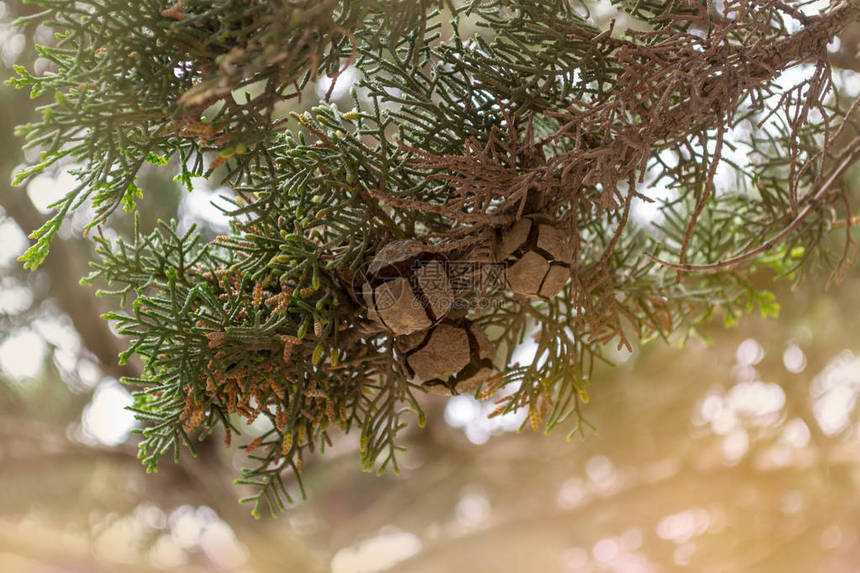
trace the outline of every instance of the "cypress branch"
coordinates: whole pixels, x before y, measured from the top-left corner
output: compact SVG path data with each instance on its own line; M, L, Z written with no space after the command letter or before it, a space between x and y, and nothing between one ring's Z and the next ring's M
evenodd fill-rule
M853 220L847 193L839 184L858 155L857 120L831 80L825 45L859 12L855 2L842 2L814 17L785 2L615 2L644 32L597 25L584 3L554 0L440 2L343 0L138 2L38 0L46 11L21 25L44 21L57 32L55 43L38 49L52 67L40 76L21 69L10 84L45 99L41 121L18 129L43 158L17 175L19 184L53 166L77 163L78 186L56 204L57 215L31 237L37 241L23 257L26 266L38 267L65 217L86 203L96 208L88 229L105 227L118 207L135 212L140 167L179 165L178 179L191 191L194 177L223 175L232 190L231 231L209 244L167 222L112 241L99 234L89 282L105 281L101 295L118 297L118 310L106 317L133 340L122 361L137 353L146 363L132 409L144 423L140 455L151 472L162 454L223 427L228 443L246 424L265 419L266 431L243 445L251 463L237 482L259 488L245 500L276 513L292 501L282 475L300 472L304 457L324 450L334 432L359 432L362 468L397 471L398 434L421 409L418 396L426 390L497 398L496 416L527 407L530 427L549 429L573 418L580 433L595 364L606 359L606 345L631 349L634 343L689 335L695 325L720 314L727 325L746 312L778 313L775 297L748 281L753 264L796 280L819 264L837 274L851 254L851 235L834 251L830 226ZM330 101L334 86L349 65L360 72L349 103ZM467 340L442 362L433 354L435 328ZM333 82L322 101L302 107L308 86L325 75ZM513 357L527 336L538 343L534 360L516 365ZM810 72L794 86L779 86L782 72L802 65ZM392 321L382 303L392 292L409 320ZM658 218L644 221L636 209L650 203ZM437 375L422 381L417 368Z

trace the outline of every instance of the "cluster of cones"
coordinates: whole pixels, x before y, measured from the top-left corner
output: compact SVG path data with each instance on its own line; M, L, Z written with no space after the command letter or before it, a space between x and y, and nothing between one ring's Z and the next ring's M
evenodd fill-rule
M459 261L452 261L415 241L401 240L388 244L377 253L364 274L360 294L367 308L368 317L395 336L395 349L410 376L430 391L447 395L475 392L482 383L496 372L493 362L495 348L481 328L466 317L469 305L457 305L460 290L455 283L464 277L451 275ZM550 221L531 215L522 218L496 236L492 244L493 261L485 263L502 269L504 281L502 287L528 299L548 299L557 295L570 278L571 254L564 233ZM470 262L472 276L486 276L482 263ZM479 289L471 288L465 291L472 295L480 295Z

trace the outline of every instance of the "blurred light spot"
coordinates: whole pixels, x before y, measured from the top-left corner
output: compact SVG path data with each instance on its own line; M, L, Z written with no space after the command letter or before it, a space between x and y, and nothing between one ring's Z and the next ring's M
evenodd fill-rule
M114 380L110 379L97 387L90 402L83 411L82 422L85 435L107 445L117 445L125 440L136 423L133 414L124 408L133 404L132 398L127 391Z
M80 352L82 347L80 336L74 326L70 319L63 316L53 318L41 318L33 322L33 329L48 343L62 350L68 351L76 354Z
M380 530L379 534L352 546L340 549L331 560L331 573L376 573L390 568L399 562L409 558L421 551L422 545L421 541L416 535L388 526Z
M347 95L350 89L355 82L358 75L357 70L354 66L349 66L337 77L334 88L332 89L330 98L332 101L340 99ZM316 88L316 93L319 98L324 98L331 88L334 79L327 75L320 78Z
M856 98L860 93L860 74L857 74L855 70L841 69L835 69L834 72L841 91L849 98Z
M784 390L777 384L757 381L739 383L732 387L727 394L727 402L737 414L753 418L761 417L781 410L785 404L786 398Z
M12 315L20 313L29 308L33 301L33 297L30 289L20 286L13 286L4 284L0 290L0 313L5 314Z
M479 445L485 443L494 435L505 432L518 430L528 413L523 409L489 418L488 417L497 406L493 401L479 401L469 395L461 395L450 398L447 402L444 415L446 421L451 427L463 428L466 437L471 443ZM500 396L516 391L516 386L512 384L501 391Z
M684 511L666 516L659 521L656 530L659 537L666 540L670 540L678 544L682 544L688 542L692 537L701 535L707 531L711 521L710 513L706 509L700 508L693 508Z
M205 521L197 515L193 507L184 505L177 508L170 514L169 521L173 541L180 547L184 549L188 549L194 547L199 541Z
M738 347L736 353L737 362L741 365L750 366L757 364L762 360L765 354L764 350L760 343L754 339L750 338L743 341Z
M846 428L850 421L850 416L854 409L857 394L856 389L845 386L840 386L832 390L816 401L813 407L813 411L821 429L825 434L832 435L837 433Z
M622 548L626 551L631 552L641 548L643 541L643 535L642 531L638 526L625 531L620 537Z
M565 570L571 573L582 573L583 571L590 570L589 564L590 560L588 552L584 549L580 547L572 547L564 550L562 554L562 560Z
M206 526L200 537L200 547L212 563L220 569L231 569L242 565L248 558L247 550L240 544L233 531L225 522L219 520Z
M723 411L723 397L717 394L709 394L699 403L699 413L703 421L708 422L712 422L718 418Z
M560 508L565 509L572 509L580 505L584 500L586 496L586 489L581 479L577 478L570 478L561 484L557 497L557 503Z
M155 566L164 569L172 569L184 565L187 561L187 557L185 553L175 542L170 536L165 534L160 536L151 547L149 551L149 560Z
M783 443L780 443L768 448L764 454L756 460L756 468L762 470L777 467L786 467L790 465L794 455L794 450L789 446Z
M788 371L794 373L800 373L806 368L807 362L804 352L796 344L792 344L783 352L783 364Z
M832 435L842 431L849 423L856 404L857 395L860 390L860 360L847 350L839 354L826 366L824 370L813 379L810 392L814 401L813 406L813 413L819 426L825 434Z
M87 359L79 359L76 364L76 368L79 378L90 387L94 386L98 381L101 376L101 371L95 363Z
M18 33L6 38L1 51L4 62L7 68L10 68L14 65L24 49L26 45L26 37L22 34Z
M617 477L615 468L610 459L601 455L592 457L586 462L585 471L591 481L600 489L609 489L615 482Z
M780 509L784 514L790 514L799 512L803 507L804 502L803 493L798 490L793 490L788 492L782 497Z
M658 460L639 468L639 473L642 479L647 482L656 482L666 480L678 474L681 470L682 464L681 459L672 457Z
M633 355L633 351L622 345L611 345L606 349L608 360L609 360L616 365L620 365L628 362Z
M127 516L119 518L114 517L113 521L106 521L104 529L98 534L93 544L93 551L99 559L108 561L127 562L134 562L138 557L139 543L146 532L145 525L133 516Z
M287 519L290 526L297 535L311 535L319 531L324 525L320 516L312 513L306 513L294 512L287 515Z
M489 517L491 511L491 507L488 497L482 492L474 492L468 492L463 494L457 504L455 509L456 519L462 526L469 528L477 527L484 523Z
M713 432L719 435L727 435L735 429L738 424L738 421L734 411L728 408L724 408L712 421L711 426Z
M616 559L617 559L620 553L619 542L614 538L605 538L598 541L594 546L592 552L595 560L604 564L610 563Z
M15 222L10 219L5 219L0 222L0 265L5 266L12 264L14 260L24 252L29 244L26 235L18 226Z
M163 510L152 504L145 503L139 505L135 508L134 515L141 521L149 527L153 529L164 529L167 524L167 518Z
M797 449L805 447L810 442L810 432L805 422L799 418L794 418L785 424L781 437L781 441Z
M746 430L742 428L738 428L726 436L722 442L722 450L725 462L728 464L736 464L745 455L749 447L749 438Z
M690 543L686 543L676 548L673 554L673 559L676 564L681 565L689 565L696 550L696 544L691 542Z
M752 381L758 377L758 373L756 369L752 366L748 365L737 365L733 367L731 371L736 380L741 382Z
M819 540L820 545L823 549L828 550L835 549L841 545L843 536L841 528L835 524L826 528L821 534Z
M725 394L712 390L702 399L692 417L694 425L710 424L712 430L715 434L728 436L744 423L764 427L779 423L786 400L785 390L777 384L758 381L748 381L735 384Z
M477 400L470 396L466 395L458 395L449 399L446 405L444 413L444 417L446 421L451 427L460 428L464 427L475 419L480 415L480 406Z
M11 377L15 379L34 377L41 371L46 349L43 339L30 329L14 333L0 344L0 367Z
M491 436L491 431L483 425L479 424L471 424L465 428L465 435L470 442L477 445L481 445L487 442Z

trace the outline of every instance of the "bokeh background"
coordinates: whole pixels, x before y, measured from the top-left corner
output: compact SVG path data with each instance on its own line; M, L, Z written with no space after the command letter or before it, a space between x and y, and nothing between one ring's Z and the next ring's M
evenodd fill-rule
M166 459L158 473L146 475L137 457L129 394L117 379L138 374L140 365L117 366L116 355L126 346L98 316L107 310L92 290L78 285L93 247L80 236L86 212L69 221L47 262L36 272L24 271L15 259L28 245L25 235L48 217L48 205L72 186L70 176L59 171L38 177L24 188L0 187L0 571L20 573L197 572L516 572L855 572L860 570L860 329L860 271L849 271L841 283L827 285L827 276L813 276L795 290L785 281L771 285L783 307L779 319L744 318L735 328L725 329L718 317L689 339L648 345L629 354L606 350L615 367L599 367L591 387L586 426L567 440L568 426L549 435L518 431L522 416L485 417L492 407L464 395L450 399L426 396L427 429L406 429L400 476L361 473L355 437L340 437L328 454L305 463L308 497L278 518L255 519L236 500L244 493L232 483L244 461L240 450L224 448L217 435L202 444L197 460L185 453L177 465ZM165 168L143 173L142 225L173 217L211 237L227 229L214 183L201 181L193 193L182 193ZM44 26L15 29L10 22L35 8L10 1L0 2L0 77L6 79L16 63L44 70L49 63L32 58L32 44L50 42L53 33ZM0 182L6 182L27 156L12 127L36 117L27 93L0 88ZM850 96L860 93L859 29L855 23L831 47L837 83ZM594 3L593 18L604 21L616 15L607 2ZM324 77L302 100L308 105L329 87ZM128 233L129 216L112 219L109 232ZM346 98L349 72L334 91L334 98ZM764 286L774 279L762 271L751 278ZM529 344L524 344L520 359L528 360ZM258 431L250 426L245 443Z

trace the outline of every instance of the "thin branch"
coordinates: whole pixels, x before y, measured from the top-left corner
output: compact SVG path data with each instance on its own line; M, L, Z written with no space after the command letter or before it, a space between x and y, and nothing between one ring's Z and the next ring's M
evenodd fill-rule
M807 206L780 232L757 247L740 255L712 263L702 264L690 264L674 263L660 259L649 253L645 253L646 257L659 264L668 267L684 271L705 272L716 272L731 269L739 264L767 251L780 242L796 229L813 210L818 202L838 181L848 168L852 166L860 154L860 137L856 137L846 149L844 160L832 171L825 183L807 200Z

